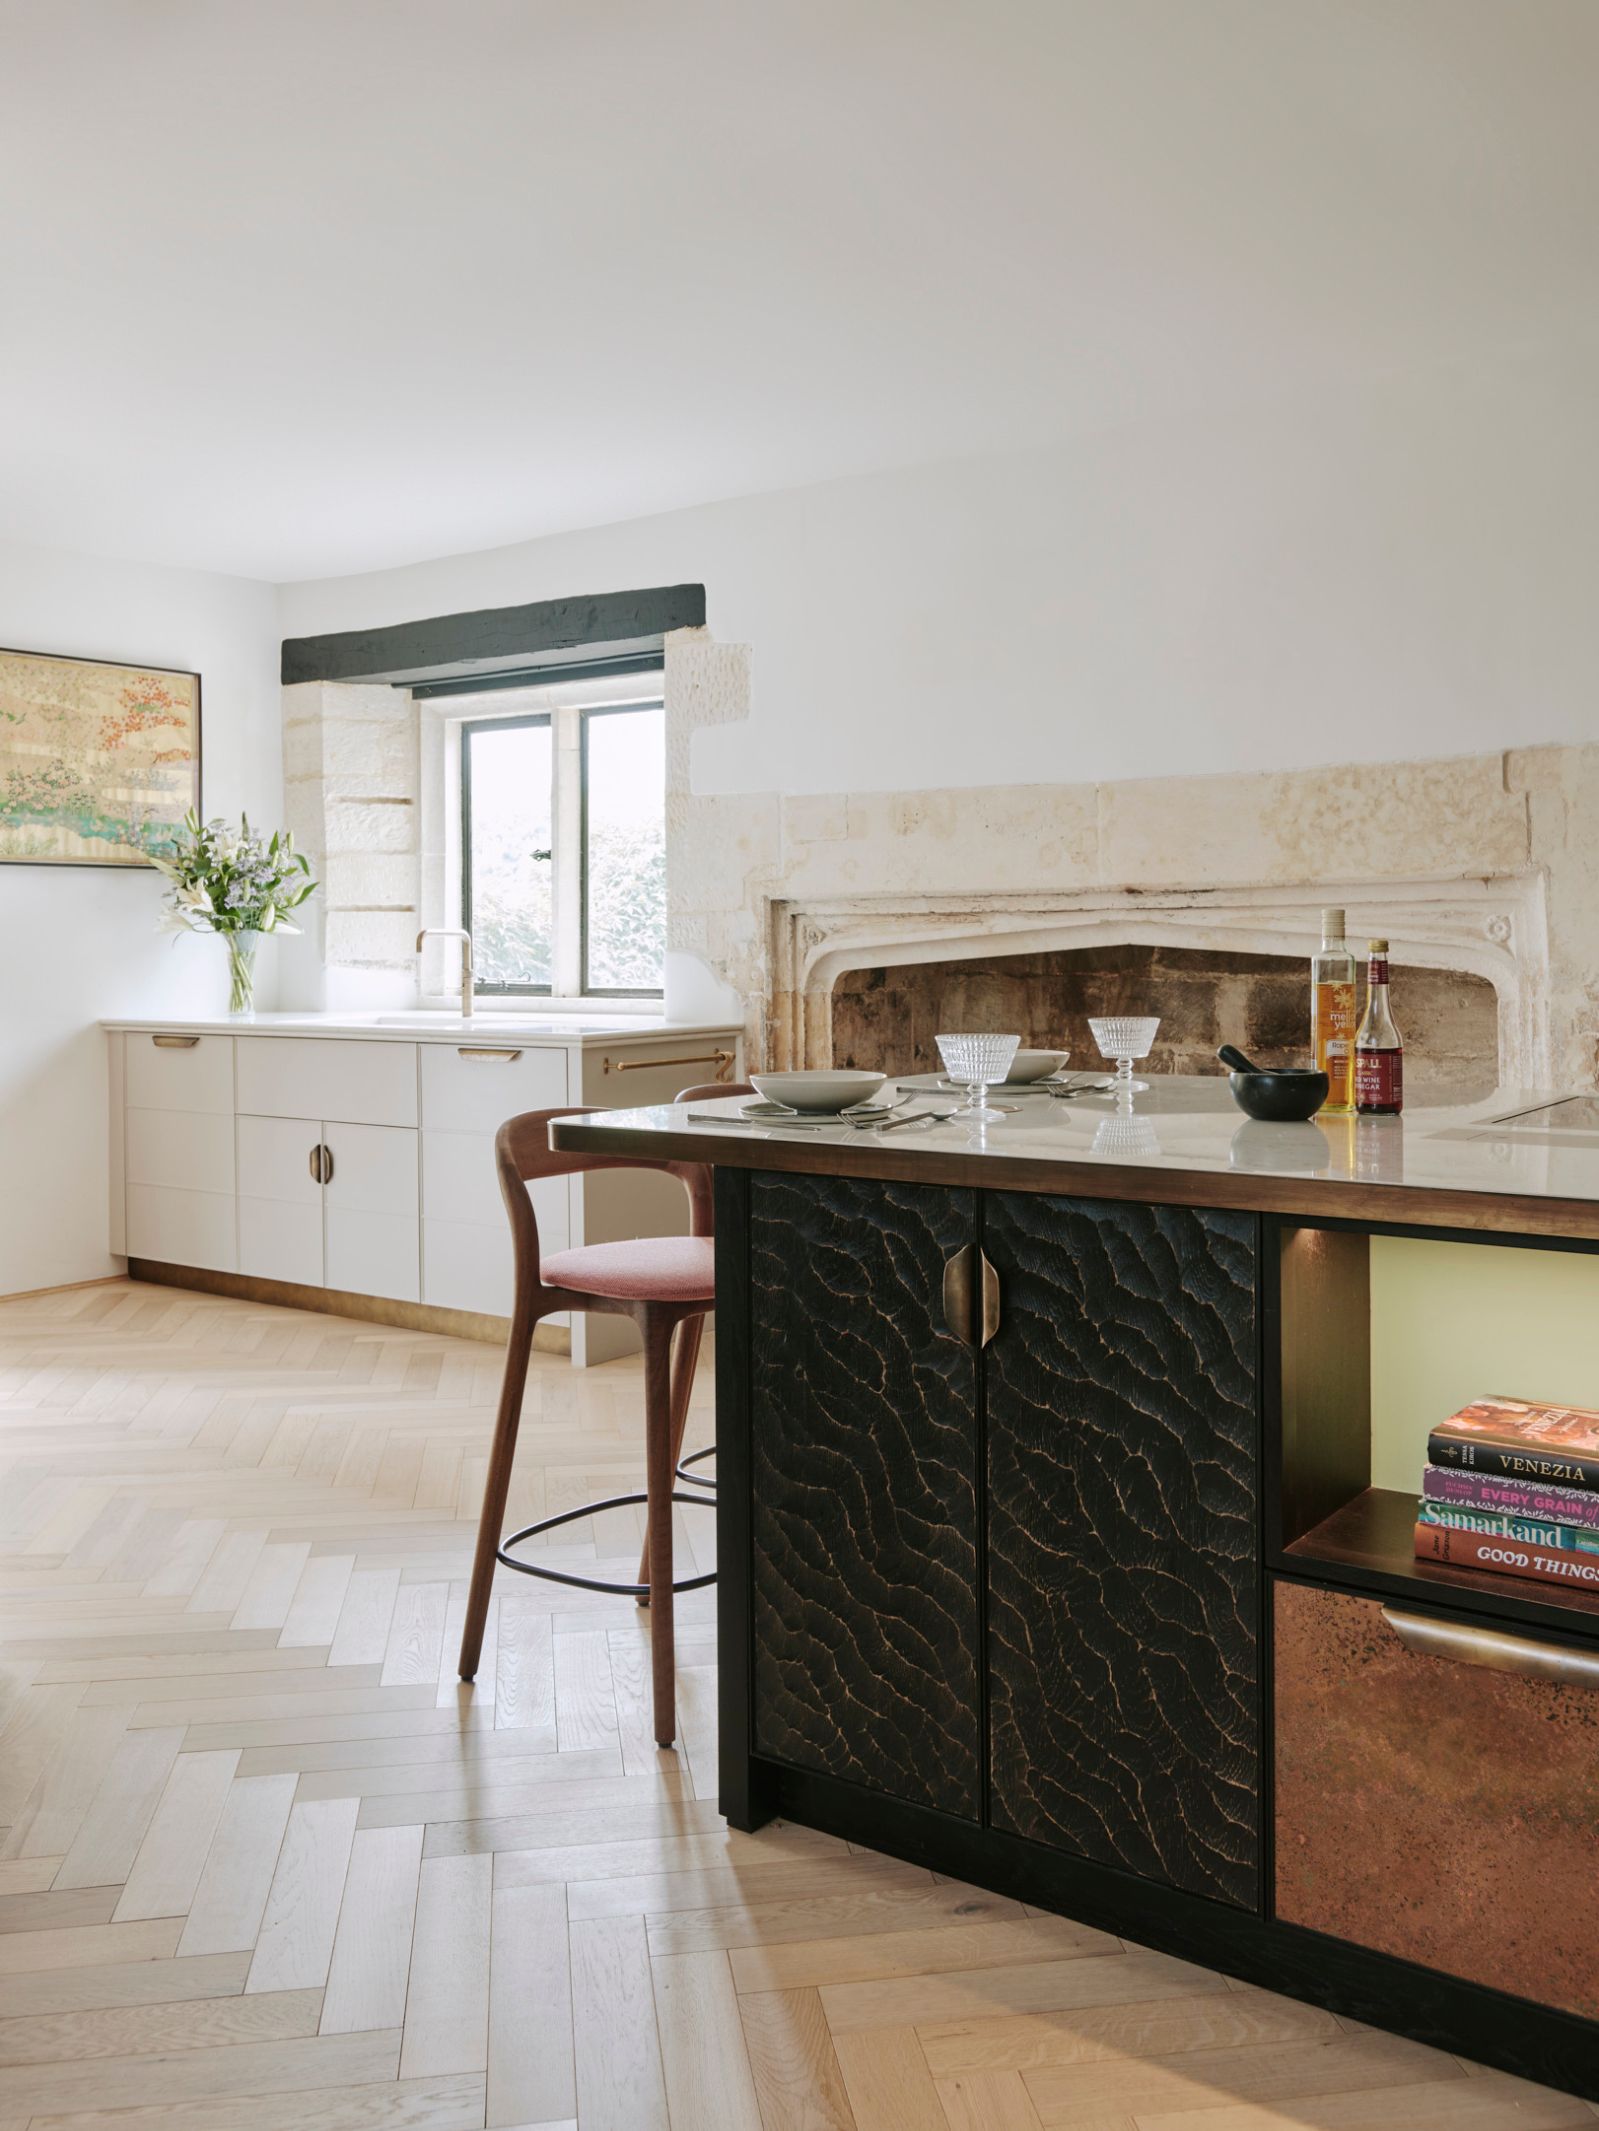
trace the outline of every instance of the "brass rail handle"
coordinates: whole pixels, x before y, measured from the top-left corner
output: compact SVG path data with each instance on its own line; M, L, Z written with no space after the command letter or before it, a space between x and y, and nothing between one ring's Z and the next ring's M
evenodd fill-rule
M669 1068L693 1065L714 1064L717 1068L716 1078L723 1081L729 1077L728 1070L734 1061L735 1053L719 1049L708 1054L633 1060L612 1060L607 1054L602 1061L602 1071L607 1074L659 1068Z
M1599 1689L1599 1655L1572 1647L1545 1643L1501 1632L1404 1612L1385 1606L1380 1610L1385 1623L1412 1654L1426 1655L1567 1685Z
M490 1061L510 1062L519 1059L522 1054L521 1049L501 1049L479 1046L459 1046L457 1055L465 1059L478 1059Z
M177 1049L190 1049L196 1047L201 1039L196 1035L153 1034L151 1038L153 1045L157 1047Z

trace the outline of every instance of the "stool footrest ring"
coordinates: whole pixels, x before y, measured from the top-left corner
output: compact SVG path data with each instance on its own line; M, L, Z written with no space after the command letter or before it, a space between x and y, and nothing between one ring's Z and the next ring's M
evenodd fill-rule
M509 1549L557 1528L615 1508L647 1504L647 1493L632 1492L589 1503L541 1520L502 1539L496 1551L498 1562L515 1572L564 1585L612 1595L649 1599L650 1584L623 1583L566 1572L513 1558ZM673 1582L673 1592L685 1592L709 1586L716 1581L715 1571ZM694 1507L714 1508L714 1503L705 1496L673 1492L671 1502Z
M675 1477L682 1483L714 1492L716 1486L715 1477L705 1478L691 1472L687 1468L706 1459L715 1457L717 1446L713 1444L684 1456L679 1460L675 1470Z

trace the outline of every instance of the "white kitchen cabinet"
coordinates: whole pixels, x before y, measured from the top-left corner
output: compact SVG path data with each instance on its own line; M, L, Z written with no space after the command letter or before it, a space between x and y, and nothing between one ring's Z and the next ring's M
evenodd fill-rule
M419 1211L417 1134L401 1128L242 1115L238 1121L239 1175L239 1271L260 1277L408 1301L419 1300Z
M661 1102L689 1082L713 1078L720 1057L736 1062L737 1034L726 1029L668 1032L575 1026L555 1039L485 1025L423 1040L317 1017L264 1017L242 1032L202 1023L193 1030L124 1023L112 1026L112 1248L160 1264L252 1276L315 1291L413 1302L497 1317L512 1312L513 1254L494 1161L494 1136L505 1118L528 1111ZM686 1226L685 1195L672 1181L636 1171L554 1178L531 1187L543 1249L679 1230ZM570 1325L574 1361L597 1362L636 1343L625 1319L579 1316Z
M128 1256L222 1272L236 1269L233 1085L233 1043L227 1036L137 1032L123 1038L123 1083L124 1245Z
M328 1121L324 1127L324 1185L325 1285L339 1291L407 1301L420 1300L418 1135L414 1130Z
M320 1149L324 1132L320 1121L241 1115L238 1120L239 1272L257 1277L314 1286L326 1285Z
M418 1120L416 1044L402 1041L369 1042L260 1036L238 1038L237 1105L240 1113L415 1128Z
M494 1149L496 1130L508 1117L532 1110L564 1107L568 1099L567 1051L476 1043L421 1046L422 1248L422 1300L440 1307L508 1315L513 1305L514 1269L508 1219L501 1199ZM535 1184L531 1191L543 1250L565 1249L570 1235L570 1185L565 1177Z

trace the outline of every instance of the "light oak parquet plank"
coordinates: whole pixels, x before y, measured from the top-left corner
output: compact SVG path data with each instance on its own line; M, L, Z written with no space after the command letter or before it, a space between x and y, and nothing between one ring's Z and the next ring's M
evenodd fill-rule
M114 1912L115 1921L188 1914L228 1799L239 1757L236 1750L221 1750L207 1754L179 1754Z
M77 1835L69 1846L55 1883L60 1889L125 1883L182 1745L182 1730L167 1726L128 1734L111 1760Z
M290 1813L246 1987L247 1992L291 1990L325 1985L354 1833L356 1805L354 1800L330 1800L295 1806Z
M584 2131L671 2131L654 2009L653 1983L642 1918L609 1918L574 1924L570 1927L574 2038L579 2122Z
M185 1922L178 1950L182 1956L252 1951L256 1943L294 1798L295 1783L292 1775L241 1778L232 1783Z
M192 2049L158 2056L98 2057L0 2070L0 2109L23 2110L53 2120L84 2112L206 2101L240 2095L288 2095L305 2090L393 2079L399 2046L396 2034L317 2037ZM301 2131L305 2119L279 2101L279 2122L290 2121Z
M401 2076L411 2078L454 2072L486 2072L487 2063L493 1857L480 1854L429 1859L421 1865L401 2061Z
M569 1941L564 1887L541 1884L493 1889L487 2087L487 2125L491 2131L501 2127L552 2123L572 2119L576 2106Z
M818 1993L811 1989L741 1995L737 2000L746 2049L765 2131L858 2131Z
M923 1868L848 1851L796 1860L780 1853L762 1852L732 1865L584 1880L574 1883L570 1895L572 1917L638 1913L647 1915L653 1937L683 1912L703 1912L703 1937L686 1944L661 1943L657 1951L688 1951L703 1943L745 1943L740 1920L748 1913L816 1900L831 1903L838 1894L847 1902L878 1891L890 1902L896 1893L922 1892L934 1886L933 1876ZM828 1932L837 1933L836 1911L828 1909ZM818 1935L814 1927L802 1925L796 1935L806 1938ZM757 1930L748 1942L759 1942Z
M1111 2061L1041 2069L1023 2074L1030 2097L1048 2131L1091 2109L1123 2109L1139 2120L1148 2115L1198 2111L1228 2105L1294 2103L1297 2110L1319 2095L1349 2101L1363 2090L1390 2093L1404 2086L1434 2086L1452 2079L1459 2082L1463 2098L1470 2083L1454 2060L1419 2043L1376 2033L1186 2054L1176 2058Z
M355 1555L325 1555L308 1558L295 1590L279 1637L281 1649L329 1648L335 1634L355 1564Z
M727 1955L719 1949L669 1955L652 1961L657 2024L670 2118L676 2123L703 2126L705 2131L762 2131L760 2113Z
M420 1825L359 1832L354 1836L320 2024L324 2034L399 2027L404 2022L424 1830Z
M834 2046L858 2131L943 2131L946 2118L912 2028L907 2026L887 2026L868 2032L833 2033Z
M994 2017L918 2024L918 2034L935 2079L988 2070L1027 2070L1125 2057L1174 2057L1187 2050L1204 2051L1330 2036L1340 2031L1334 2017L1322 2009L1261 1991L1218 1988L1196 1996L1072 2010L1069 2015Z
M1395 2131L1402 2125L1404 2131L1564 2131L1564 2127L1593 2121L1587 2105L1573 2097L1488 2075L1483 2078L1296 2100L1282 2107L1225 2104L1205 2108L1137 2114L1138 2131Z
M951 2131L1042 2131L1042 2126L1020 2073L1013 2071L963 2073L934 2083Z
M134 1960L77 1968L61 1968L0 1980L0 2018L88 2011L106 2007L175 2004L190 2000L241 1994L251 1957L246 1952L193 1958Z
M228 1993L199 2000L151 2003L0 2019L0 2068L100 2056L145 2055L243 2043L291 2039L316 2034L321 2005L319 1990L249 1997Z
M834 2035L871 2028L978 2017L988 2011L1038 2013L1145 1998L1194 1994L1212 1979L1209 1971L1166 1955L1118 1953L1003 1965L895 1979L824 1986L823 2004Z
M399 1586L399 1568L359 1568L350 1576L328 1657L329 1666L382 1665Z
M886 1978L936 1975L947 1970L975 1971L983 1968L1061 1960L1119 1952L1119 1942L1103 1932L1059 1918L1037 1919L1017 1918L950 1928L937 1926L783 1944L753 1944L736 1949L731 1956L734 1981L740 1991L840 1985Z
M178 1919L165 1919L144 1923L114 1924L31 1932L0 1937L0 1978L24 1976L57 1969L145 1959L164 1959L174 1955L182 1925Z

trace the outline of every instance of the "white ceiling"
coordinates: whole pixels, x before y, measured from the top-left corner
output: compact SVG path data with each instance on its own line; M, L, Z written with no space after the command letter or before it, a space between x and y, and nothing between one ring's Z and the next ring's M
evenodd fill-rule
M365 569L895 464L1029 445L1100 427L1351 389L1423 366L1510 358L1591 335L1596 323L1598 0L805 0L0 0L0 535L282 580Z

